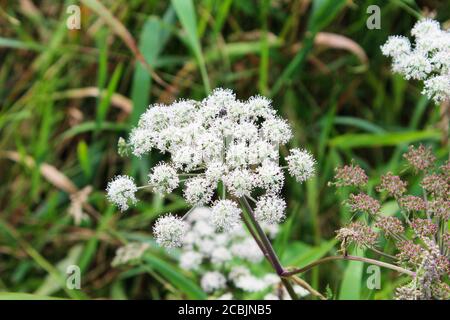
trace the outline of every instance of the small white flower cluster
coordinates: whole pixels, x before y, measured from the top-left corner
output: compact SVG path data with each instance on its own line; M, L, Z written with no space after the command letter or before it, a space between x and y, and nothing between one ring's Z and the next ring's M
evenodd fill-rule
M159 105L152 106L141 116L138 126L132 131L127 146L135 156L140 156L154 149L170 154L170 162L158 164L149 174L148 186L156 193L166 196L184 182L184 198L193 207L212 204L211 220L217 230L232 231L240 222L241 210L235 199L246 197L251 200L256 192L256 217L260 222L276 224L284 220L286 204L280 195L284 182L283 168L278 164L279 160L278 147L287 143L293 134L287 122L276 114L269 99L259 96L252 97L246 101L239 101L231 90L217 89L203 101L181 100L169 106ZM154 230L159 244L171 247L180 245L185 222L168 214L157 222ZM300 183L311 177L314 173L315 160L307 151L294 148L286 159L288 172ZM136 202L134 192L138 190L131 178L120 176L108 185L108 198L123 210L128 209L128 204ZM223 188L220 196L215 191L219 185Z
M114 267L121 265L130 263L134 261L138 261L149 247L148 243L131 242L117 249L115 256L111 264Z
M439 22L429 19L424 19L417 22L410 33L415 37L415 42L413 46L407 37L399 36L391 36L381 48L383 54L387 56L392 57L393 61L392 67L394 72L402 74L407 80L411 79L424 80L424 88L422 94L424 94L437 103L450 99L450 31L441 29Z
M279 299L280 278L272 273L267 273L257 276L245 265L252 266L259 265L264 258L255 241L242 227L237 227L230 232L219 232L215 230L215 226L211 219L211 209L204 207L199 207L194 209L188 217L189 226L179 260L179 264L182 269L190 271L201 276L200 285L205 292L217 299L225 299L242 298L247 293L260 293L262 298L266 296L271 299ZM278 229L278 225L262 224L263 229L272 237L276 236ZM295 286L300 296L306 295L299 286ZM288 299L287 293L280 298Z
M135 194L137 192L137 188L132 177L122 175L120 176L116 176L112 181L108 183L107 190L106 188L108 200L114 203L123 211L127 210L129 208L129 204L135 204L137 201Z

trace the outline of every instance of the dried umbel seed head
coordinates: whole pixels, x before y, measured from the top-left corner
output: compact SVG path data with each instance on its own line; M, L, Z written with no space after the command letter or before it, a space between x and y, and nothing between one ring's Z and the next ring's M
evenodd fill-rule
M423 178L423 179L421 183L422 187L431 194L436 197L441 197L443 198L448 197L449 193L449 185L447 181L443 175L437 174L430 174Z
M430 147L428 148L422 145L418 145L420 146L416 148L414 146L410 146L408 152L402 156L408 161L411 166L417 170L425 170L433 166L436 159Z
M350 165L346 165L342 167L335 169L335 182L330 183L338 187L345 186L352 186L361 187L367 185L368 178L365 172L362 168L357 165L352 164Z
M429 214L433 216L441 219L445 221L450 219L450 200L437 199L428 202L427 210Z
M409 284L404 286L402 286L397 288L395 294L395 299L398 300L417 300L421 297L422 293L416 286L413 282Z
M408 195L409 196L404 196L399 199L399 203L400 207L409 212L416 211L421 211L426 209L426 205L425 201L421 198L416 196Z
M420 236L424 237L431 236L435 235L438 229L438 226L431 221L427 219L415 218L417 219L412 220L411 225L417 235Z
M447 233L444 233L442 237L443 243L444 248L449 252L448 250L450 250L450 233L446 232Z
M432 295L435 299L442 300L450 300L450 287L447 283L440 281L432 287Z
M421 246L417 244L416 244L409 240L405 240L405 241L400 242L396 245L399 250L399 254L398 252L397 257L399 261L405 263L405 264L414 266L420 264L423 258L423 250Z
M399 176L394 175L390 172L386 173L388 174L382 176L380 185L377 187L377 191L382 192L382 191L386 191L389 195L395 198L399 197L406 192L406 189L407 183L401 180Z
M439 281L442 275L447 275L450 271L450 263L449 258L441 254L439 247L433 239L423 237L420 239L424 242L425 246L428 250L424 250L424 258L421 265L421 268L424 272L423 277L425 281L422 282L428 281L430 286L435 281Z
M349 245L349 244L353 243L361 247L365 246L368 247L373 247L377 240L378 235L368 226L360 222L354 222L339 230L338 229L336 238L341 241L343 246Z
M137 191L137 187L134 182L134 179L131 177L120 175L121 176L116 176L113 180L109 182L106 190L108 200L117 205L121 211L125 211L129 208L129 204L135 204L137 201L135 194Z
M386 235L387 236L398 235L403 233L404 232L404 228L401 221L397 218L396 217L384 216L380 216L376 223L375 222L375 226L383 231Z
M376 215L379 211L381 206L380 205L379 201L375 199L364 193L360 193L356 195L355 194L351 194L346 202L349 207L351 212L363 212L367 213L371 215Z
M440 168L441 171L443 176L447 179L447 183L449 183L450 185L450 162L448 159Z
M172 215L168 214L157 220L153 228L153 233L156 238L156 242L161 246L169 248L180 247L183 243L183 239L188 228L187 223L180 218Z

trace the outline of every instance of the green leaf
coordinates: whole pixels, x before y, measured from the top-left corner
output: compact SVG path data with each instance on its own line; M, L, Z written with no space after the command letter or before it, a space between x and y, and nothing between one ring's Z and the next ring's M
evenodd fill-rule
M283 261L285 265L296 267L303 267L316 260L321 258L327 254L335 245L337 241L336 239L334 239L321 243L318 247L313 247L303 252L297 252L297 255L288 258Z
M89 150L88 146L84 140L82 140L78 143L77 148L77 152L78 160L85 176L85 177L89 178L91 176L92 172L90 163Z
M139 40L139 49L143 54L145 59L150 66L154 67L157 59L168 39L170 35L165 31L160 19L156 17L150 17L145 23L142 29ZM132 82L131 97L133 104L133 110L130 120L132 125L136 125L140 116L145 110L149 103L149 99L151 88L151 75L139 60L136 64ZM172 10L169 9L164 18L170 23L173 17Z
M166 280L170 282L184 293L191 299L206 299L207 297L200 287L199 287L175 268L166 262L161 259L149 254L144 256L144 261L146 261L150 267L163 276Z
M17 292L0 292L0 300L63 300L60 298L42 295L33 294Z
M22 49L36 51L42 51L46 48L45 47L33 42L24 42L19 40L0 37L0 47L3 47L17 49Z
M395 146L399 144L407 144L423 140L439 140L441 133L437 130L427 130L425 131L412 131L392 133L366 134L345 134L335 137L329 141L330 146L345 149L360 147L370 147L391 146Z
M97 123L92 121L86 121L69 129L62 134L59 138L62 140L70 138L82 133L87 133L85 132L93 131L97 129ZM101 130L121 131L127 129L127 125L122 123L108 122L104 121L99 127L98 125L98 130L103 131Z
M61 289L61 283L56 279L54 275L48 274L41 285L35 292L36 295L44 296L53 294L54 293ZM76 264L77 261L82 251L82 245L76 245L70 249L68 253L66 258L56 264L56 268L61 274L65 274L68 266Z
M378 134L386 132L384 129L376 125L369 121L362 119L354 117L338 116L340 117L335 117L334 122L334 124L350 126L361 129L368 132Z
M345 0L314 0L313 4L311 16L308 23L307 31L302 41L302 48L297 53L284 70L274 85L271 92L271 96L277 94L284 84L291 80L294 73L299 71L303 65L309 53L313 49L315 35L330 23L334 19L338 12L342 9L346 2Z
M362 273L363 274L364 263L357 261L350 261L347 266L345 270L343 280L341 284L339 295L339 300L359 300L361 297ZM358 255L353 253L352 251L351 255ZM362 252L361 257L365 254Z
M312 13L309 19L308 24L308 30L315 33L321 30L327 26L333 20L343 7L347 0L314 0L312 7Z
M102 99L97 109L96 120L97 126L96 130L100 129L105 119L110 106L111 98L117 87L122 73L123 65L119 64L114 71L110 81L108 85L106 95L102 97Z
M150 17L145 23L141 31L139 42L139 49L143 54L145 61L154 69L158 57L168 40L170 33L166 31L163 25L163 21L156 17ZM148 106L151 92L152 78L146 67L139 60L136 64L133 76L131 92L131 97L133 104L133 108L130 120L130 125L133 126L137 125L139 118ZM133 176L139 170L141 180L145 180L146 174L149 170L150 161L146 159L149 157L147 155L144 159L132 158L132 172ZM172 8L169 8L163 18L165 23L170 24L174 19L174 13Z
M172 4L183 27L186 33L188 43L193 51L198 63L203 81L206 94L208 94L211 90L210 84L206 69L205 60L201 48L200 41L198 37L197 28L197 19L194 5L192 0L172 0Z

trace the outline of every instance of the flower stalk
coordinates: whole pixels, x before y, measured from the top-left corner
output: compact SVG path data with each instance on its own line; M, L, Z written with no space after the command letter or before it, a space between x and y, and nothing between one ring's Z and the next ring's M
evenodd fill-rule
M347 260L358 261L367 263L390 269L414 277L416 272L411 271L395 265L373 259L363 257L347 255L343 255L341 256L332 256L323 258L316 261L304 267L288 271L285 272L285 276L292 276L297 274L306 272L313 268L317 266L331 261L340 260Z
M293 289L291 284L289 281L284 275L286 271L281 264L281 263L268 238L255 218L253 210L247 199L245 197L241 197L239 200L244 210L246 211L250 221L244 220L248 229L262 251L265 257L267 258L278 275L281 278L282 282L290 296L294 300L298 300L297 295ZM311 292L308 288L304 288L306 289Z

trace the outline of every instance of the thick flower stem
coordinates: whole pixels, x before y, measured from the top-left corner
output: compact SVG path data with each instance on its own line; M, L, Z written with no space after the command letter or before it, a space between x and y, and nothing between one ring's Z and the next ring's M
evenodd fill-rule
M268 259L272 265L276 272L280 277L284 286L293 300L297 300L298 297L288 279L284 278L283 276L286 272L282 266L279 259L272 246L268 238L257 221L256 220L252 208L245 197L240 198L240 202L243 207L248 214L250 221L243 220L252 226L247 225L250 232L259 246L263 253ZM250 228L254 226L254 229Z
M414 272L397 266L392 264L368 258L348 255L344 255L342 256L333 256L324 258L316 261L302 268L288 271L285 272L285 276L292 276L296 274L303 273L319 265L330 261L339 260L350 260L363 262L372 264L391 269L401 273L403 273L413 277L415 274Z

